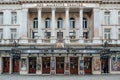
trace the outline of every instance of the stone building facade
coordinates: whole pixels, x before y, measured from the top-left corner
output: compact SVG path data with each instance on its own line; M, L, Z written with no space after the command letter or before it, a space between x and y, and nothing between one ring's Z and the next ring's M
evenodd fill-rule
M8 73L10 74L18 72L20 74L36 74L41 75L72 74L100 74L105 73L116 74L120 74L120 53L119 55L120 47L119 48L120 40L120 0L1 0L0 3L0 73Z

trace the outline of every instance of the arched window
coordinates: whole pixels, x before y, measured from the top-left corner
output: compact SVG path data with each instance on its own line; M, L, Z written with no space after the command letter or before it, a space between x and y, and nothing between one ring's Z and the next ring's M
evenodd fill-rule
M87 18L83 18L83 28L87 28Z
M38 28L38 18L34 18L33 24L33 28Z
M75 22L74 18L70 18L70 28L75 28Z
M45 26L46 28L50 28L50 18L46 18L45 22Z
M62 18L58 18L58 28L62 28Z

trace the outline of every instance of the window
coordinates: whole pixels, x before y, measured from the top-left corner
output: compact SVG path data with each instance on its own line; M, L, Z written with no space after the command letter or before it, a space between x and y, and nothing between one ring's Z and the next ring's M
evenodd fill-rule
M120 39L120 27L118 30L118 39Z
M106 28L105 30L104 28L104 39L110 39L110 33L111 29Z
M17 22L17 13L16 12L12 12L11 20L11 24L16 24Z
M57 38L61 38L59 39L63 38L63 32L57 32Z
M70 28L75 28L75 22L74 18L70 18Z
M45 25L46 28L50 28L50 18L46 18Z
M16 39L17 35L15 34L17 34L17 30L15 29L11 29L11 39Z
M83 18L83 28L87 28L87 19L85 18Z
M38 33L37 32L33 32L33 34L32 38L33 38L37 39L38 37Z
M45 32L45 35L46 39L50 39L51 35L51 32Z
M110 12L106 12L104 13L105 25L110 25Z
M88 39L88 32L83 32L83 38Z
M34 18L33 27L34 28L38 28L38 18Z
M0 29L0 39L3 39L3 29Z
M120 10L118 13L118 25L120 25Z
M3 24L3 12L0 12L0 25Z
M75 39L76 34L74 30L73 32L69 32L69 35L70 39Z
M62 28L62 18L58 18L58 28Z

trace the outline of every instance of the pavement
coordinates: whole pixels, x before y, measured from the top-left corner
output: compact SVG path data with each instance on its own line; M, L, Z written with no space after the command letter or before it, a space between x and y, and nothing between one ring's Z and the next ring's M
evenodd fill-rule
M49 75L42 76L44 75L23 75L9 74L11 75L7 74L8 75L4 74L1 74L0 76L0 80L120 80L120 74L118 75L110 75L106 74L102 75L50 75L48 76Z

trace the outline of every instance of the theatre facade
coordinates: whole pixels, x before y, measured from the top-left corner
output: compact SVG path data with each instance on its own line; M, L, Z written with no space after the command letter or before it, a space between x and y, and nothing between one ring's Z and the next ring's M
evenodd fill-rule
M95 74L120 74L120 0L2 0L0 3L0 74L8 73L9 74L17 73L21 75L27 75L31 74L42 75L72 75Z

